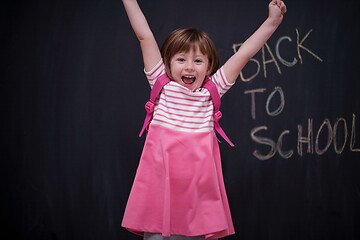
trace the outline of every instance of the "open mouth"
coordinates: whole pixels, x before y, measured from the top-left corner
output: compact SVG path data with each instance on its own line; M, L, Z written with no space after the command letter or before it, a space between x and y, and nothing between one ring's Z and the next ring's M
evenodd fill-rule
M182 76L182 80L185 84L190 85L194 83L196 79L196 77L194 76Z

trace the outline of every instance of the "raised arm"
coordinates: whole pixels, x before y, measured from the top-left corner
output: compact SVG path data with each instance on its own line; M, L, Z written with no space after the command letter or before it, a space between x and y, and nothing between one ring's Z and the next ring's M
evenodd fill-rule
M156 41L150 28L145 17L138 4L136 0L122 0L127 14L130 21L132 27L139 41L143 57L144 65L146 71L150 71L160 61L161 57L160 51Z
M280 24L286 11L286 7L282 0L273 0L269 5L269 16L259 28L246 40L235 54L231 57L228 60L224 65L224 69L225 75L227 79L230 83L234 83L239 75L241 71L246 64L262 47L275 31Z

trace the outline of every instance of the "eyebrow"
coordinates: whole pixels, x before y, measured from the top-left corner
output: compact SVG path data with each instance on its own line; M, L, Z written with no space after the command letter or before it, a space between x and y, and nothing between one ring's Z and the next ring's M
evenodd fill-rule
M173 57L184 57L184 55L188 54L189 50L188 52L183 51L185 52L179 52L174 54ZM194 56L196 58L202 58L206 60L209 60L209 57L206 55L202 53L199 54Z

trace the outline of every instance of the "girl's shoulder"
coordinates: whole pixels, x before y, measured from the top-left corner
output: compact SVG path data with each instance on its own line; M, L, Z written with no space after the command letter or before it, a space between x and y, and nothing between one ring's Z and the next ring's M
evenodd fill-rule
M154 68L147 72L144 68L144 72L148 80L151 87L152 88L157 78L161 76L163 74L165 74L165 66L163 60L161 59L155 66Z
M229 83L224 72L224 67L222 66L210 77L211 81L213 81L215 84L219 92L220 96L224 95L234 84L235 83Z

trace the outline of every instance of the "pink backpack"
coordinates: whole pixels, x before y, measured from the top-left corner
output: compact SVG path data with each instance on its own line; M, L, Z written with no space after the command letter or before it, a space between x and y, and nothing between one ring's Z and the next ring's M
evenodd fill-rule
M143 132L147 129L153 117L153 113L156 99L160 94L164 86L171 81L167 75L163 73L156 81L151 91L150 96L150 100L145 104L145 108L147 112L142 129L138 137L142 136ZM230 146L234 147L234 145L226 135L219 123L219 121L223 114L219 111L221 104L220 96L216 87L214 83L208 78L204 81L203 87L207 89L210 93L213 102L214 108L214 127L217 132L228 142Z

